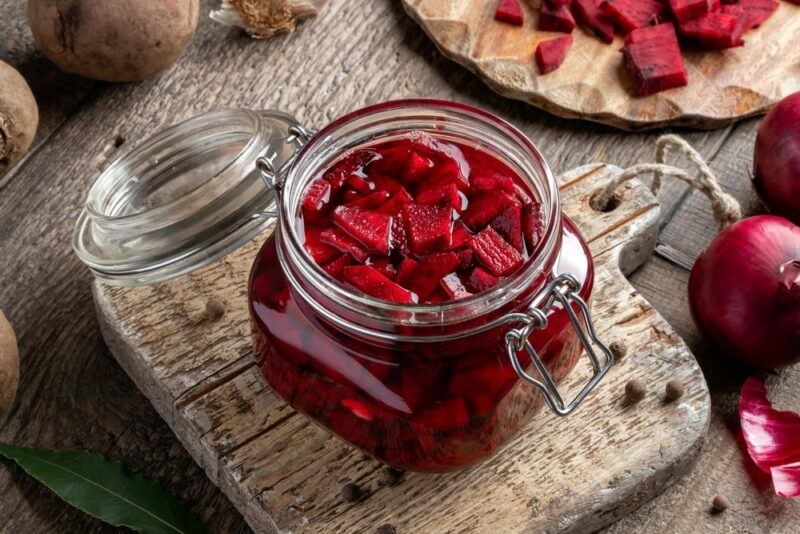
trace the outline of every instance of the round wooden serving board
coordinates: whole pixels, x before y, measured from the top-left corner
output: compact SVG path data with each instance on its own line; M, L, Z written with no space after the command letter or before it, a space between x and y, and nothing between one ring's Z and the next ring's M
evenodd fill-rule
M372 532L388 522L400 533L594 531L649 500L688 471L703 442L710 415L710 398L703 374L682 339L624 278L653 252L658 228L658 203L642 183L635 181L622 188L619 207L602 214L589 207L589 198L621 170L613 166L595 165L572 170L559 178L563 211L578 224L594 255L597 276L592 310L598 332L607 342L619 342L628 349L581 408L564 419L544 409L509 445L489 460L466 470L442 475L406 473L399 483L387 487L378 482L382 466L295 412L273 393L255 365L250 343L246 296L248 272L261 240L254 241L204 269L164 283L136 288L123 288L94 283L94 294L104 338L118 361L154 405L209 477L223 490L256 532ZM623 392L626 381L636 377L648 384L648 396L638 405L626 405ZM357 503L343 502L339 488L346 481L357 482L367 495ZM675 378L684 384L686 394L676 403L665 403L663 395L665 383ZM204 305L211 297L224 302L226 313L214 322L204 317ZM579 365L567 379L566 390L574 393L589 375L588 365Z
M648 97L637 97L622 64L622 40L618 35L612 44L603 43L579 26L573 32L574 42L563 64L555 72L540 76L533 57L538 42L564 34L536 31L538 11L533 8L540 0L522 0L526 23L521 27L494 21L497 0L402 0L405 9L431 37L443 54L479 75L489 86L502 95L527 102L562 117L587 119L629 130L636 130L675 125L703 128L716 128L748 116L764 112L772 103L800 88L800 6L779 0L780 7L763 26L744 34L745 46L721 51L685 51L684 59L689 81L686 87L668 90Z

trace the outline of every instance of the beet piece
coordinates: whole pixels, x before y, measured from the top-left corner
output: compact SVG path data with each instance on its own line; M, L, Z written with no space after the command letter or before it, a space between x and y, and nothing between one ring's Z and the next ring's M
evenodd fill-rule
M395 279L397 283L401 285L406 286L418 264L418 262L410 258L404 258L398 267L396 273Z
M565 59L573 40L571 35L565 35L565 36L543 41L538 44L535 54L538 67L541 74L546 74L557 69Z
M458 259L458 270L465 270L469 268L473 265L474 261L474 251L470 248L465 248L456 252Z
M422 181L429 173L434 166L434 162L430 159L416 152L412 152L404 168L402 176L405 182L413 184Z
M470 194L473 195L486 192L500 190L511 194L515 194L516 190L514 181L511 177L497 173L489 174L473 174L470 187Z
M410 204L403 207L401 212L411 250L419 256L445 250L451 246L452 240L452 209L448 206L442 206L419 204Z
M417 294L420 300L427 300L434 291L439 287L441 279L455 270L458 264L458 258L454 253L449 252L425 256L419 260L412 274L404 279L407 288Z
M367 194L372 193L375 189L375 184L367 181L362 177L356 174L354 174L345 178L344 184L361 194Z
M732 15L720 12L711 12L694 19L678 24L682 36L694 40L700 45L706 48L719 49L724 49L743 45L742 37L743 27L738 18Z
M515 198L502 191L494 191L471 197L468 207L460 219L473 231L478 231L485 227L490 221L510 206L519 204Z
M400 188L384 205L379 208L379 212L388 214L394 216L398 214L404 205L411 203L413 199L404 188Z
M739 20L742 27L742 33L762 25L777 9L779 5L777 1L773 0L740 0L736 4L728 6L723 6L721 12L735 17Z
M345 206L339 206L334 210L333 219L336 224L349 235L360 242L371 252L383 255L388 255L392 217L387 214L370 211L355 207Z
M450 250L457 250L468 245L468 242L472 235L462 221L459 220L454 222L453 227L453 235Z
M321 236L323 232L318 227L305 227L305 235L304 248L314 260L317 264L322 265L335 259L340 254L337 249L322 241Z
M496 20L519 26L523 25L523 15L519 0L500 0L495 13L495 20Z
M684 86L689 82L683 64L683 60L673 26L668 23L634 30L626 38L623 50L625 67L639 96L647 96L671 88Z
M519 267L524 261L524 257L513 247L507 242L503 238L497 231L490 227L488 227L471 239L470 246L475 253L476 257L497 276L505 276L511 273Z
M461 299L473 295L466 288L464 284L456 273L451 273L441 279L441 284L447 294L451 300Z
M479 293L497 285L499 279L491 274L482 267L478 266L474 268L466 282L466 287L474 293Z
M666 5L658 0L605 0L600 7L601 11L617 24L622 30L629 31L655 23L665 15Z
M428 408L423 410L416 414L415 419L419 424L433 431L439 431L456 428L467 425L470 421L466 403L462 397L454 397Z
M378 271L372 267L364 265L358 266L350 266L344 268L344 280L368 295L385 300L400 303L417 303L418 299L416 295L388 279Z
M322 267L331 277L341 281L341 276L342 278L344 268L353 264L355 259L349 254L342 254L340 257L328 263Z
M460 190L465 191L469 190L470 184L467 175L462 172L458 163L453 160L448 160L438 164L434 171L429 177L426 185L428 189L453 184Z
M385 191L378 191L362 197L347 203L348 206L361 208L369 210L372 210L380 207L386 203L389 197L389 193Z
M347 188L344 193L344 197L343 201L345 204L354 202L358 200L363 197L360 193L352 189Z
M382 158L376 151L363 149L356 151L345 157L334 165L334 167L326 172L323 177L331 183L334 194L343 186L345 179L354 174L363 173L363 169L372 162Z
M375 185L375 191L385 191L393 195L402 188L402 184L398 181L388 176L376 173L375 176L371 175L370 178Z
M597 37L603 42L610 43L613 41L614 33L614 23L601 11L600 6L603 0L574 0L572 3L573 12L578 20L582 24L592 30Z
M315 220L320 221L324 218L324 214L331 199L332 188L329 181L319 178L312 182L306 191L302 205L302 209L304 217L310 220Z
M461 149L457 146L435 138L425 132L417 131L410 134L410 141L415 150L433 157L439 160L436 168L436 172L429 176L429 187L436 185L445 185L452 182L461 190L468 190L469 184L470 167Z
M369 176L378 175L386 175L399 178L411 154L411 145L407 138L393 143L396 145L391 148L385 148L381 150L380 157L372 161L366 169Z
M432 204L448 206L460 211L462 206L462 202L459 189L452 183L446 185L424 190L417 194L416 202L420 204Z
M365 261L368 255L367 251L362 247L360 242L352 238L339 228L331 228L321 233L320 240L324 243L333 247L337 250L350 255L359 262Z
M371 266L389 279L393 280L396 275L396 270L394 266L390 262L389 258L383 257L378 258L369 258L365 264Z
M553 3L552 0L542 0L540 7L539 18L537 28L542 31L553 31L558 32L571 33L576 25L574 17L566 4Z
M719 0L668 0L671 9L678 22L684 22L700 16L713 10L719 7Z
M436 304L446 302L451 300L449 296L443 289L444 288L438 287L425 301L426 304Z
M544 234L545 223L541 205L542 204L536 203L525 204L522 208L522 224L523 234L528 253L532 254Z
M492 220L491 226L511 245L520 252L524 251L522 224L522 208L519 206L512 206Z
M391 239L390 241L392 250L397 251L401 256L406 257L411 256L412 252L409 245L407 233L404 225L399 219L394 219L391 232Z

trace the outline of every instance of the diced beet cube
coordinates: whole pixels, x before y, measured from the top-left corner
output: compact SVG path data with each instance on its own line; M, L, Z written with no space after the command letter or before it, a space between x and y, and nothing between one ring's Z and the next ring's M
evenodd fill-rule
M324 212L326 211L331 198L332 187L328 181L318 177L306 190L302 205L303 216L310 220L321 220Z
M404 224L399 220L395 220L392 225L391 236L391 241L390 241L392 250L397 251L401 256L406 257L410 256L412 252L409 245L407 233Z
M500 234L491 227L488 227L472 238L470 242L470 246L478 259L482 263L497 276L505 276L511 273L524 263L524 257L513 247L507 242L503 238Z
M339 206L334 211L333 220L340 228L363 245L371 252L383 255L388 255L392 222L392 217L387 214L370 211L355 207L345 206Z
M338 280L341 280L344 268L353 264L355 259L349 254L342 254L340 257L326 264L322 267L330 276Z
M347 178L355 174L363 173L363 169L372 162L381 158L379 154L372 150L359 150L347 156L335 164L334 167L326 172L323 177L330 182L334 193L338 192Z
M361 262L365 261L368 255L367 251L362 247L360 242L351 237L339 228L332 228L322 232L319 239L324 243L333 247L337 250L350 255L358 261Z
M394 216L398 214L404 205L411 203L413 199L404 188L401 187L384 205L380 207L378 211Z
M434 166L434 162L429 158L417 152L412 152L404 168L402 177L405 182L413 184L422 181L429 173Z
M415 419L419 424L433 431L439 431L456 428L467 425L470 421L466 403L462 397L454 397L433 406L425 409L416 414Z
M380 157L372 161L367 169L367 174L371 176L380 174L400 178L402 172L411 153L411 148L410 143L406 140L397 141L391 148L385 148L381 150Z
M441 206L421 204L409 204L402 209L402 215L410 247L414 254L420 256L447 249L452 245L452 209L448 206Z
M552 2L552 0L542 0L540 7L539 18L537 28L542 31L549 31L571 33L576 24L573 16L566 4L560 4Z
M451 183L446 185L424 190L417 194L416 202L420 204L435 204L448 206L460 211L462 207L462 199L459 191L455 184Z
M345 178L345 185L350 187L357 192L361 194L368 194L374 191L375 187L374 183L369 182L360 176L355 174Z
M494 191L472 197L461 219L468 227L474 231L478 231L486 226L491 220L511 206L520 204L515 198L502 191Z
M470 166L460 148L456 145L439 140L424 132L417 131L410 134L410 140L415 150L433 157L438 160L435 171L428 176L429 187L436 185L445 185L452 182L461 190L466 191L469 187Z
M709 12L719 7L719 0L668 0L671 9L678 22L685 22Z
M522 208L519 206L512 206L492 220L491 226L511 245L520 252L524 251L522 222Z
M482 267L478 266L474 268L466 282L466 287L474 293L480 293L495 286L499 281L499 279L491 274Z
M507 23L520 26L523 24L523 15L519 0L500 0L495 13L495 19Z
M464 248L456 252L458 259L458 270L465 270L469 268L473 265L474 259L474 251L470 248Z
M694 40L703 47L715 49L724 49L743 45L742 37L743 28L738 18L732 15L720 12L712 12L679 24L679 28L682 36Z
M524 238L528 253L532 254L544 234L545 223L543 214L541 204L537 203L532 203L522 206L522 225Z
M370 178L375 185L375 189L378 191L385 191L393 195L402 188L401 182L382 174L375 174L374 176L370 176Z
M348 206L361 208L369 210L378 208L384 205L387 201L389 197L389 193L385 191L376 191L376 192L363 196L351 202L347 203Z
M679 45L672 25L667 23L660 25L633 30L626 39L626 43L623 49L625 66L638 95L645 96L671 88L685 86L688 82Z
M390 258L382 257L380 258L371 258L367 260L366 264L371 266L382 274L388 278L393 280L396 274L396 270L394 266L389 259Z
M406 286L418 264L418 262L410 258L404 258L398 267L395 279L396 279L397 283L401 285Z
M464 284L456 273L451 273L441 279L441 284L451 300L459 299L468 297L472 295L465 287Z
M571 34L556 38L542 41L538 45L535 54L538 67L541 74L546 74L555 70L562 64L572 43L572 38Z
M363 197L363 195L353 189L347 188L344 192L344 203L351 203L356 201Z
M470 232L461 220L456 220L453 225L453 236L450 250L456 250L468 246L468 242L472 235Z
M417 294L420 300L427 300L432 293L438 288L443 277L455 270L458 264L458 259L455 253L448 252L426 256L419 260L412 274L404 279L407 288Z
M410 304L418 302L417 295L396 284L372 267L365 265L344 267L344 280L363 292L367 294L381 299L399 303L406 303Z
M572 3L572 9L578 21L585 26L592 30L597 37L603 42L610 43L613 41L614 33L614 26L612 21L601 11L600 6L603 0L574 0Z
M602 12L617 24L622 30L629 31L655 23L664 16L666 5L658 0L605 0L600 7Z
M740 22L743 28L743 32L760 26L777 10L779 3L774 0L740 0L733 6L724 6L722 12L736 17ZM732 8L741 8L741 12Z
M470 192L471 196L477 193L481 193L500 190L510 194L515 194L516 192L514 181L511 177L497 173L479 174L473 173L471 179Z
M323 232L318 227L307 226L305 229L305 235L304 248L314 260L318 264L324 264L336 258L340 254L337 249L322 241L321 236Z

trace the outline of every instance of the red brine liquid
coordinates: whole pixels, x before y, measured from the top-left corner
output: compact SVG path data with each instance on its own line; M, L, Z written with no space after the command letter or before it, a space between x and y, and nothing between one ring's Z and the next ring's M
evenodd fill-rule
M382 462L415 471L444 471L465 467L491 454L516 434L544 402L534 387L518 378L509 361L504 334L514 325L504 325L448 341L412 342L401 336L425 336L429 333L398 321L396 342L369 341L333 325L317 314L289 284L279 262L274 237L270 237L257 257L251 276L250 299L256 358L269 385L294 408ZM537 197L508 165L482 149L439 139L423 132L411 132L408 136L358 149L341 158L307 187L295 222L310 258L341 284L379 299L401 304L432 304L469 298L492 289L519 270L537 251L545 226ZM581 353L580 343L564 312L552 311L546 328L535 331L529 340L557 383L571 371ZM560 254L552 261L553 273L569 272L582 283L581 296L588 300L593 280L590 255L583 239L568 219L563 219ZM521 312L533 296L535 287L511 303ZM470 325L478 326L497 317L475 316ZM531 364L529 356L522 350L518 356L523 365Z

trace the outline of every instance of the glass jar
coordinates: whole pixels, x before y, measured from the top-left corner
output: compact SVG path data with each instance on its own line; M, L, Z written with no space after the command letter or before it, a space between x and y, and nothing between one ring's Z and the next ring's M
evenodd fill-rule
M275 218L277 226L256 257L248 287L255 356L266 380L292 407L380 461L415 471L445 471L464 467L489 456L514 436L545 403L560 416L573 411L614 363L610 350L595 335L587 306L595 279L589 249L573 223L561 213L555 179L539 151L522 133L495 116L467 106L444 101L410 100L384 103L348 114L312 135L284 114L242 110L211 113L172 127L111 164L93 187L75 233L74 249L100 279L126 286L159 281L199 268L249 240ZM483 149L516 171L541 203L546 225L542 238L523 266L492 289L461 300L434 304L396 304L370 297L333 279L306 254L297 222L303 194L308 184L349 151L403 136L420 130L440 139ZM570 402L557 389L585 350L594 371L591 378Z

